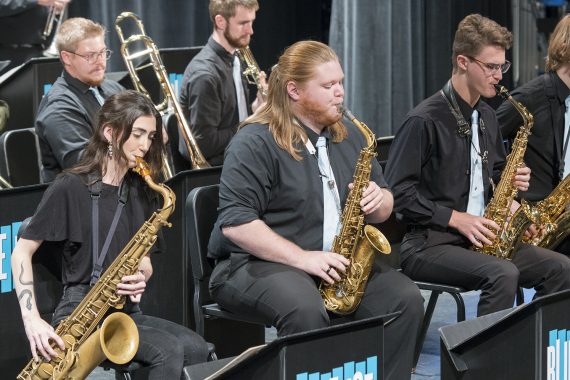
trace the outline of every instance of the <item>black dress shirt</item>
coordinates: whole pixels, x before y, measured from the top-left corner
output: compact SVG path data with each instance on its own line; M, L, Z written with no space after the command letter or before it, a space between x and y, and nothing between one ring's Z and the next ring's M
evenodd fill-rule
M63 75L59 77L49 91L43 98L39 106L35 126L39 141L42 165L41 176L42 182L50 182L64 169L71 167L79 161L80 156L96 128L95 123L95 116L101 107L91 91L88 90L90 86L71 76L64 70ZM110 96L125 89L115 81L105 80L99 87L99 92L105 99Z
M253 124L242 128L230 143L227 150L220 182L220 200L219 215L210 240L209 255L214 258L226 258L233 252L246 253L222 235L220 227L240 225L259 219L265 222L274 232L298 245L305 250L321 250L323 231L323 188L316 155L309 153L304 144L297 147L302 158L299 162L278 146L266 125ZM347 123L348 138L339 143L328 142L328 152L331 165L337 185L343 208L348 194L348 184L352 182L356 164L361 150L366 144L363 136L355 126ZM379 186L386 188L387 184L382 175L382 170L377 160L373 158L371 177ZM318 138L317 133L305 128L309 138L314 146Z
M408 114L398 131L392 143L386 168L386 178L392 189L395 200L394 208L398 215L410 228L427 228L447 232L452 210L466 212L469 197L471 160L470 155L471 135L461 135L458 130L457 122L442 95L438 92L421 103ZM479 101L475 107L479 111L481 128L479 130L480 151L488 150L487 163L483 165L483 175L485 203L490 199L490 177L496 184L500 177L500 171L503 167L505 154L501 136L493 109L483 101ZM472 109L455 91L455 96L463 116L470 125ZM456 233L452 228L449 232Z
M193 135L206 159L212 165L221 165L223 161L224 151L230 140L236 132L239 122L236 92L232 73L234 56L210 37L207 44L190 62L185 71L181 86L180 103ZM184 139L180 139L180 144L179 148L182 155L188 158L187 150L184 144ZM243 84L243 74L242 82L247 100L248 98L248 90L247 85ZM252 112L249 104L248 104L248 113Z
M563 160L562 156L564 139L564 128L565 100L570 93L570 89L562 81L555 72L550 72L532 80L512 92L513 98L520 103L533 115L534 121L524 159L526 164L531 170L531 179L528 191L518 193L521 197L534 202L546 198L559 182ZM513 140L523 122L522 115L506 100L497 110L497 116L503 136L508 139Z

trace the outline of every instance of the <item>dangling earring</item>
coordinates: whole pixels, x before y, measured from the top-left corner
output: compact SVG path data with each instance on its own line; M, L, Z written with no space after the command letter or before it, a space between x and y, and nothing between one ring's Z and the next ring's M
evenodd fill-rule
M113 156L113 150L112 143L110 141L108 142L107 153L109 158L112 158Z

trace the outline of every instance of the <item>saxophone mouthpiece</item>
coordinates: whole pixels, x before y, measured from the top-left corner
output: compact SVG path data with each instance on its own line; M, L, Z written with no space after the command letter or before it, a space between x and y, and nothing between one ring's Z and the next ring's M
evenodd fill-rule
M511 96L507 89L503 86L498 84L494 84L495 89L498 95L504 98L505 99L509 98Z
M135 155L136 165L132 170L138 174L143 177L150 176L151 172L149 167L147 163L144 160L144 159L138 156L136 156Z
M344 107L343 103L338 105L339 112L343 114L345 116L352 121L356 119L355 117L348 108Z

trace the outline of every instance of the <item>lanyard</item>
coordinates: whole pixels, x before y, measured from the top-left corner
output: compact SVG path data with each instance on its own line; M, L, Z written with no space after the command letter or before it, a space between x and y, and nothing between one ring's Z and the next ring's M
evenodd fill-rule
M117 226L121 214L127 201L129 189L124 179L119 188L119 199L110 228L108 232L103 246L99 254L99 200L101 192L102 182L100 181L96 182L90 189L92 201L92 246L93 270L91 275L90 286L94 285L97 282L101 275L103 267L103 262L108 252L109 247Z

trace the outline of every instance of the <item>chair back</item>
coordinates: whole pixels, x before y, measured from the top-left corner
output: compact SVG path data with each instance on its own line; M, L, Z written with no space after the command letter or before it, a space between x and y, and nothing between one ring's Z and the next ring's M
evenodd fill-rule
M207 250L209 238L214 225L217 219L217 210L219 203L218 193L219 191L219 184L212 185L194 188L188 195L186 205L188 213L187 221L188 243L188 247L190 255L193 277L201 281L208 280L213 268L213 262L207 258Z
M0 175L4 177L13 187L37 184L40 183L40 174L39 145L37 137L34 128L26 128L6 131L0 137Z
M183 171L192 169L192 163L188 160L181 154L179 150L182 146L185 150L186 148L184 141L181 142L180 140L178 120L175 114L170 114L164 116L166 129L169 139L169 149L173 164L175 173Z
M207 258L207 248L210 235L217 218L217 210L219 203L218 195L219 184L194 188L189 194L186 201L186 210L187 212L186 225L188 239L187 242L187 253L190 257L194 286L193 309L197 332L203 335L203 316L202 305L213 302L210 296L208 288L209 279L213 269L214 263Z

